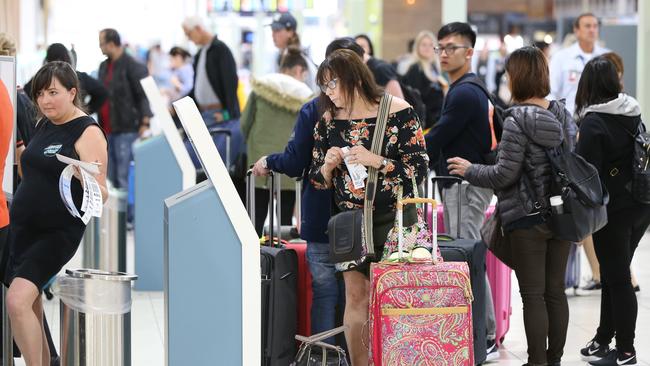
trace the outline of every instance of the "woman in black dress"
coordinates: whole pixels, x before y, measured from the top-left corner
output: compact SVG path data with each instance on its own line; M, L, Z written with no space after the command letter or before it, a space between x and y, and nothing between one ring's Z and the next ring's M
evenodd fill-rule
M100 186L103 199L107 198L106 182L107 154L107 141L99 125L80 108L79 83L76 73L68 63L57 61L48 63L41 68L33 79L32 95L42 115L30 144L23 153L20 162L23 174L22 181L15 194L10 213L10 239L9 258L4 279L9 288L7 296L7 305L15 340L28 366L49 364L50 358L43 331L41 294L44 286L75 254L85 229L84 223L67 211L59 193L59 178L66 164L59 162L55 155L60 154L84 161L99 163L100 173L95 177ZM72 195L78 209L81 205L82 189L78 170L72 182Z

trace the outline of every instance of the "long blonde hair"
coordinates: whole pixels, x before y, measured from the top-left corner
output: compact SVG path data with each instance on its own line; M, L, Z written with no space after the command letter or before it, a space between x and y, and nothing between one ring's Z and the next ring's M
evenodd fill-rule
M434 52L433 59L426 59L421 56L419 52L419 47L424 38L430 38L435 44L436 38L433 33L427 30L424 30L419 33L415 39L412 51L412 57L413 63L418 63L420 67L423 71L427 78L431 81L437 81L439 72L438 60Z

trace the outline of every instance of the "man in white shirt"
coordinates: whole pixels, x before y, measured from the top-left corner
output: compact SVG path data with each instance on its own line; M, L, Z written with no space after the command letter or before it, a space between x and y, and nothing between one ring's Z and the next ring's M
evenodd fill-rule
M585 13L578 16L574 22L573 30L578 41L571 46L563 49L554 54L551 59L550 67L551 91L550 98L555 99L566 99L566 107L573 114L575 111L575 98L580 76L585 65L593 58L609 51L610 50L600 47L597 43L599 36L599 20L593 13Z

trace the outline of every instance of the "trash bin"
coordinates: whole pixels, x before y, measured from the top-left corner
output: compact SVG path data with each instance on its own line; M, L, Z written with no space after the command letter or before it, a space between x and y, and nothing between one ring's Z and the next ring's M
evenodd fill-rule
M94 255L96 262L86 266L92 268L108 271L113 271L126 272L126 264L127 200L127 192L122 190L109 187L109 197L104 206L102 216L99 220L98 244L94 246Z
M90 268L103 269L99 267L99 254L100 218L96 217L92 217L86 226L81 244L83 254L82 261L82 266L85 268Z
M131 366L131 324L130 320L131 302L131 284L138 276L117 272L111 272L88 269L68 270L65 276L59 276L53 287L53 292L60 297L60 349L62 366Z

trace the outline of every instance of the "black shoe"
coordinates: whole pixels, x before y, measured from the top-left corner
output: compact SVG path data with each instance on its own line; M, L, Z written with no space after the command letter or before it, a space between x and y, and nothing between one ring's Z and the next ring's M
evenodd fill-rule
M593 339L587 343L586 347L580 350L581 358L583 361L588 362L598 361L602 358L607 356L610 350L608 345L600 345Z
M636 355L632 353L627 353L619 352L615 349L611 349L609 353L604 357L597 361L588 362L590 365L597 366L612 366L633 365L637 365Z
M587 291L601 290L602 289L602 285L600 281L596 281L592 279L587 282L587 283L583 288L582 286L582 290Z
M487 345L486 350L487 348L487 353L485 362L488 362L498 360L499 356L498 347L496 344L495 340L487 340Z

